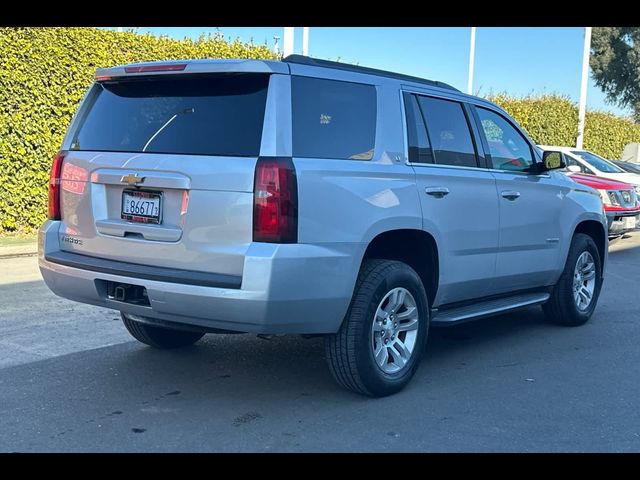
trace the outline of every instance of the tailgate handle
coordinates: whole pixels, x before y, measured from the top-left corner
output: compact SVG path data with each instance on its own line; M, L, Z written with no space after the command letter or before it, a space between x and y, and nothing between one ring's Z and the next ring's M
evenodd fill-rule
M132 238L145 239L145 238L142 233L136 232L124 231L124 235L122 235L126 238Z
M167 242L178 242L182 236L182 231L178 226L165 224L161 225L155 225L135 224L121 220L99 220L95 222L96 229L100 234L105 235L134 239Z

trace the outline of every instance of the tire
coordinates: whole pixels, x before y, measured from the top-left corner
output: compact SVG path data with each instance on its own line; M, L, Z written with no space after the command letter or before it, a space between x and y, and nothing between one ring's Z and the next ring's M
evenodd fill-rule
M385 260L365 260L359 274L351 303L339 331L325 337L325 351L330 371L337 382L345 388L360 394L375 397L387 396L398 392L408 384L418 367L426 342L429 324L429 310L427 296L420 277L412 268L402 262ZM378 362L374 351L378 352Z
M121 312L121 317L124 324L129 333L137 340L152 347L160 349L172 349L184 347L194 344L204 336L204 333L179 330L150 325L134 320L127 316L127 314Z
M580 326L587 322L594 312L602 285L602 272L600 255L595 243L591 237L585 234L577 233L572 240L564 270L557 283L552 290L550 299L542 307L547 319L556 324L566 326ZM583 265L582 271L586 272L588 263L593 263L592 268L588 269L590 273L575 278L578 261ZM592 273L593 279L592 289L589 288L590 282L582 279L589 277ZM587 305L585 296L591 289L591 296ZM576 290L583 291L576 300ZM583 263L586 258L587 264Z

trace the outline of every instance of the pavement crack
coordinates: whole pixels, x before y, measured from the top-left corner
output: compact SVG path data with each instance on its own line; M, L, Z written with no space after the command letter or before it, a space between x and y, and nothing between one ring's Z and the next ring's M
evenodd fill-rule
M237 427L251 422L259 419L263 418L261 414L256 412L248 412L234 419L233 424Z

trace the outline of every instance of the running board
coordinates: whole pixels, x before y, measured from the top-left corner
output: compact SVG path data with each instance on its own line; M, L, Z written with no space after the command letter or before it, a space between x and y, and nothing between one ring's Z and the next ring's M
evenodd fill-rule
M432 313L431 325L436 326L447 326L514 310L525 307L544 303L550 297L550 293L534 293L520 294L508 297L486 301L461 307L447 309L439 311L435 310Z

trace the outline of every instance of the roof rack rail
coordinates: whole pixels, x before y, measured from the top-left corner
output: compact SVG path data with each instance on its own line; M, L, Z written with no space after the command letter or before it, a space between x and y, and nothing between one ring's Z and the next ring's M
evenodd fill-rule
M282 59L282 61L288 63L322 67L367 74L382 76L396 79L414 82L456 91L459 92L461 91L445 83L393 72L367 67L326 60L318 59L297 54L292 54Z

